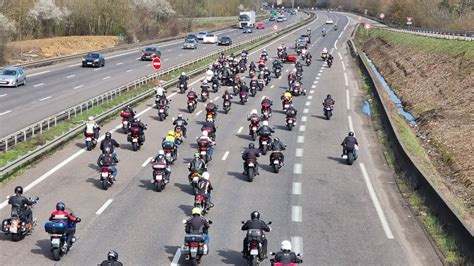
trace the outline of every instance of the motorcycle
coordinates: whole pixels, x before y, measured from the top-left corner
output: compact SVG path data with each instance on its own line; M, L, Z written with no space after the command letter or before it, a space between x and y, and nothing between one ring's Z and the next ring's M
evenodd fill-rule
M167 105L161 104L159 105L158 106L158 116L160 121L161 121L165 120L168 115L167 109Z
M194 207L197 208L201 209L202 216L208 213L209 209L209 207L207 203L207 200L204 194L198 193L195 196L194 203Z
M185 82L180 83L182 82L180 82L178 86L179 86L180 93L183 94L184 94L187 89L187 86Z
M231 108L231 102L228 100L224 100L223 107L223 109L226 115L230 110Z
M245 170L245 174L247 177L249 182L252 182L254 177L256 176L256 161L252 159L247 159L247 166Z
M249 72L249 78L251 78L252 79L255 75L255 71L251 69Z
M269 103L266 103L262 104L262 116L264 120L268 120L272 115L271 106Z
M100 171L100 178L101 185L103 190L106 190L113 185L114 181L112 174L108 166L103 166Z
M274 252L270 252L270 255L274 257L270 259L270 261L272 266L299 266L297 265L303 263L302 257L300 253L296 254L300 262L298 263L293 262L289 263L281 262L277 262L275 261L275 257L276 253Z
M187 108L189 112L189 113L193 113L196 107L196 103L197 104L195 100L193 99L188 99L187 102Z
M288 109L290 105L290 100L286 98L284 98L282 103L283 109L284 110Z
M121 111L120 114L120 115L122 118L122 129L125 134L129 134L128 133L130 129L131 114L128 112Z
M326 53L322 53L321 56L322 60L325 61L327 60L328 54Z
M257 88L255 86L251 86L250 89L250 94L252 97L256 97L255 96L257 92Z
M198 143L199 148L200 158L203 159L206 164L209 162L209 158L207 152L208 152L208 148L206 144L204 143Z
M219 86L218 85L217 83L212 83L212 88L214 93L217 93L218 91Z
M173 162L177 160L177 148L174 144L173 146L165 145L164 149L165 157L165 158L168 163L169 164L173 164Z
M207 255L208 253L207 245L205 243L204 235L200 234L185 234L184 244L181 248L181 253L184 257L186 261L191 261L192 265L197 265L201 263L202 256ZM185 220L183 220L183 224L185 224L188 222ZM207 223L212 224L211 219Z
M289 131L292 131L292 129L296 124L296 119L293 117L287 117L286 120L286 125Z
M183 143L183 130L181 126L176 126L175 129L175 141L177 145L179 145Z
M132 143L132 147L133 151L135 151L139 150L142 143L139 136L140 136L139 131L141 130L137 127L132 127L128 136L128 141Z
M327 60L328 68L332 68L331 67L333 63L333 61L331 60Z
M157 192L161 192L169 181L169 177L166 170L167 166L167 164L163 163L152 163L153 173L153 178L150 182L155 185L155 188Z
M193 189L193 194L196 195L197 195L199 191L198 184L200 180L201 177L198 171L195 171L191 174L190 183Z
M242 105L245 105L246 101L247 103L248 97L247 93L246 91L242 91L240 94L240 101Z
M347 147L347 155L345 155L344 154L343 159L345 159L348 165L352 165L355 160L357 160L358 156L356 150L356 148L348 149Z
M274 74L276 78L280 78L281 74L281 70L278 66L278 68L275 68L274 73Z
M311 59L308 57L305 59L307 66L310 66L311 64Z
M207 91L202 91L201 94L201 98L202 102L206 102L208 98L208 96L209 96Z
M85 141L86 149L89 151L93 149L94 149L97 144L97 140L95 138L95 133L85 133Z
M72 241L68 242L68 230L74 230L76 226L76 222L68 224L66 220L53 220L45 224L45 231L49 234L50 238L51 246L51 250L53 254L53 259L58 262L61 258L61 257L67 254L71 248L74 242Z
M267 152L270 144L271 143L271 139L269 135L261 135L259 141L260 145L259 149L263 155L266 155Z
M251 137L253 141L255 141L257 136L258 126L260 125L256 124L252 124L252 122L249 127L249 134Z
M278 173L280 168L283 166L282 157L282 153L279 151L275 151L277 152L272 152L270 155L270 165L273 169L275 173Z
M329 105L325 105L324 108L324 114L327 120L331 120L330 119L332 115L333 106Z
M36 225L36 219L33 219L33 221L26 223L23 216L22 218L20 214L17 210L12 210L10 218L3 220L2 225L2 231L6 236L10 235L12 241L16 242L22 240L27 235L31 233L33 229ZM36 202L31 206L26 207L32 209L39 199L38 197L34 198L30 197L28 201ZM6 198L9 199L9 196Z
M260 91L262 91L265 85L265 79L258 79L258 86Z
M260 259L261 255L263 252L263 236L264 238L262 231L259 229L248 229L246 237L247 241L247 245L245 248L244 253L245 255L249 265L255 266L260 265L260 264L263 260ZM271 225L272 223L270 220L267 224L267 225ZM245 224L244 220L241 224Z

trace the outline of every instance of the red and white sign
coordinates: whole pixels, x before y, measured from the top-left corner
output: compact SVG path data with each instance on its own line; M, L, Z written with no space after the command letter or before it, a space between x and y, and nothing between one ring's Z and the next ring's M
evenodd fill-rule
M159 70L161 67L161 62L160 58L154 58L152 62L153 68L157 70Z
M385 15L386 14L382 13L379 15L380 19L384 19Z
M407 24L408 25L412 25L412 19L414 18L410 17L405 18L407 19L406 25Z
M366 29L370 29L371 25L370 27L370 24L366 23L365 25L364 23L364 28Z
M275 24L273 27L273 30L277 30L278 28L277 24L276 26Z

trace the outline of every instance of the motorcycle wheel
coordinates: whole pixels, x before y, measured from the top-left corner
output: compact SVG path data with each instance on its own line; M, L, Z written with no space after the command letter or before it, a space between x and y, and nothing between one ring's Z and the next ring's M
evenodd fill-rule
M101 185L103 190L107 190L108 188L108 181L106 179L102 179L101 181Z
M226 114L229 112L229 108L225 108L224 111L225 115Z
M245 100L243 99L241 99L241 104L244 105L245 105Z
M251 182L253 181L254 175L254 169L252 168L248 168L247 173L248 177L248 181Z
M180 87L180 93L183 94L184 94L185 90L183 86L183 88Z
M59 248L54 248L52 251L53 255L53 259L56 261L59 261L61 258L61 253Z
M11 238L13 242L16 242L21 240L22 239L21 235L17 233L18 234L11 234Z
M256 139L256 133L252 133L251 136L253 141L257 140Z
M159 181L161 182L155 182L155 187L157 192L161 192L164 187L163 185L163 181Z
M92 149L92 142L90 141L86 141L86 147L88 151L91 151Z
M124 134L128 134L128 129L129 128L125 127L123 129Z
M201 101L204 102L208 101L207 100L207 98L205 97L201 97Z
M196 258L191 258L191 265L196 266L198 265L198 262Z
M262 147L262 154L265 155L267 154L267 146L266 145Z
M138 143L137 142L133 142L132 145L132 147L133 151L137 151L138 149Z
M162 121L165 119L165 115L163 114L159 114L159 120Z
M287 124L287 127L289 131L292 131L293 125L291 124Z
M255 266L259 265L259 261L257 257L255 256L254 256L251 258L250 265Z
M279 173L279 166L274 164L273 165L273 169L275 173Z
M193 107L188 106L188 109L189 113L193 113L194 109Z
M348 165L352 165L354 161L354 157L352 152L348 152L347 159L347 161Z

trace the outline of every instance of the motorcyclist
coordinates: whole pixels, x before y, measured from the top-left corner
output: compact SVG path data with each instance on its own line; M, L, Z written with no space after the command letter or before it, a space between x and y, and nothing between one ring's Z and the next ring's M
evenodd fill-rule
M156 94L156 98L155 102L159 102L161 104L168 105L168 100L166 94L164 90L160 84L162 84L158 81L157 81Z
M323 48L323 50L321 54L321 56L323 59L327 59L328 53L328 52L327 48Z
M142 143L145 142L145 138L144 131L145 130L147 129L146 125L142 122L141 122L140 118L136 117L131 123L131 128L135 128L135 127L139 129L138 132L140 140Z
M282 102L284 111L285 109L284 103L285 99L287 99L289 104L291 104L293 99L292 97L293 97L291 92L289 88L288 88L281 97Z
M100 265L101 266L123 266L122 262L118 261L118 254L116 251L112 250L108 252L107 257L108 259L103 261Z
M108 167L108 168L112 175L114 181L116 181L116 177L118 172L115 166L116 163L118 163L118 159L114 158L112 154L104 153L102 153L99 157L97 161L97 165L100 167Z
M199 137L197 139L198 144L201 143L205 145L206 145L208 153L209 160L212 160L213 150L214 141L208 136L208 132L206 131L202 131L202 135Z
M124 108L123 108L121 113L120 113L123 118L127 118L129 122L134 119L135 115L135 113L131 106L129 105Z
M291 84L295 79L296 81L296 74L297 70L295 67L288 75L288 85L292 85Z
M175 131L173 130L169 130L167 135L162 141L162 148L164 149L168 148L172 149L172 155L173 157L177 156L177 149L176 144Z
M185 72L182 72L180 77L177 79L179 80L178 84L184 84L187 89L187 82L189 79L189 78L186 74Z
M178 114L177 119L173 121L173 125L175 126L175 131L178 126L181 127L182 133L183 131L183 135L186 139L187 135L187 130L186 126L188 125L187 121L183 118L182 114Z
M185 230L186 234L200 234L203 236L204 246L204 254L207 254L208 252L209 237L208 236L209 223L206 219L201 216L201 209L196 207L192 209L192 217L186 221Z
M250 87L253 87L258 88L258 82L257 77L254 76L251 80L250 83Z
M194 157L188 165L188 169L190 172L188 176L189 180L190 179L193 173L196 172L200 174L200 176L203 172L207 171L207 167L206 162L202 159L200 158L200 154L195 152Z
M233 99L232 95L227 91L229 90L225 90L225 91L222 97L224 101L225 103L225 101L229 101Z
M242 93L244 92L248 94L249 90L249 87L248 87L246 82L245 81L243 82L242 83L240 87L240 95L244 94Z
M292 103L289 104L291 105L287 108L286 113L286 118L295 118L297 114L297 110L294 107Z
M264 96L261 102L261 111L263 114L264 108L264 106L268 106L270 116L272 112L271 105L272 107L273 103L267 96Z
M264 48L261 53L261 57L264 57L266 60L268 57L268 53L265 48Z
M272 63L273 69L280 68L280 70L283 66L281 61L277 58L278 59L275 59Z
M81 222L81 218L74 216L68 211L65 210L65 204L62 202L58 202L56 205L56 211L52 212L49 218L50 221L59 220L67 220L68 226L72 223L77 223ZM65 241L65 245L67 245L71 246L76 240L74 236L76 229L75 227L69 226L66 228L68 236L66 243Z
M209 113L211 113L213 118L215 118L217 113L217 108L218 108L216 104L212 101L214 100L210 100L208 104L206 106L206 111Z
M256 66L254 61L251 61L250 66L249 64L249 69L250 71L254 71L255 72L257 67L258 66Z
M275 262L279 262L283 264L298 263L302 263L302 260L298 257L296 253L291 251L292 248L291 243L289 240L285 240L281 242L281 250L275 254L274 260L273 258L271 263Z
M341 144L343 147L343 157L348 155L347 154L348 150L354 150L355 153L356 151L355 147L359 145L357 140L354 135L354 131L350 131Z
M209 120L208 118L203 124L201 128L201 132L202 131L206 128L210 128L212 129L211 132L207 135L213 139L215 139L216 129L215 123L213 119Z
M206 198L207 204L206 208L208 209L213 207L214 205L211 200L211 192L213 189L213 187L210 180L209 181L210 176L208 172L203 172L202 174L202 178L200 179L198 183L198 187L199 193L205 196Z
M212 86L214 86L214 83L217 87L218 89L220 85L220 84L218 76L214 75L211 80Z
M169 182L171 173L171 170L170 165L169 165L167 160L166 159L165 154L163 150L159 150L157 155L156 156L151 162L154 163L161 163L166 165L165 169L164 167L166 174L166 178L167 182Z
M88 117L88 121L85 123L84 134L84 135L94 133L94 142L96 142L98 140L99 136L99 132L100 128L98 124L94 121L94 117L93 116L89 116L91 117Z
M205 80L208 81L210 81L214 75L214 72L212 70L212 65L207 69L206 73L206 77Z
M264 135L268 135L270 136L275 131L269 126L268 125L268 121L264 120L262 123L262 125L258 130L258 135L260 136Z
M324 107L329 106L333 106L335 104L335 100L332 98L330 94L329 93L325 99L324 98L323 105Z
M333 63L334 58L332 54L328 54L327 59L327 61Z
M260 117L256 109L253 109L250 114L251 115L247 117L247 120L250 121L249 130L250 132L253 126L259 127Z
M266 259L267 255L267 240L265 236L264 232L269 232L272 230L271 229L264 221L260 220L260 214L258 211L254 211L250 214L251 219L246 221L244 225L241 228L242 231L246 231L250 229L252 229L261 230L262 252L262 254L260 254L260 260ZM247 248L249 240L246 237L243 242L243 250L242 252L245 259L249 256Z
M326 30L323 26L322 33L322 35L325 36L326 34Z
M8 204L12 205L12 207L11 211L12 215L16 213L20 219L22 221L23 221L28 224L28 223L32 223L34 221L32 212L30 208L27 207L35 204L38 199L38 197L37 196L36 200L31 200L23 196L23 187L21 186L16 186L14 190L14 195L9 197L8 202Z
M281 162L283 166L284 160L284 156L282 152L284 150L286 150L286 145L277 137L275 137L272 142L269 150L273 151L271 155L270 156L270 160L272 163L273 159L274 153L280 153L281 155Z
M268 84L271 80L270 73L271 75L271 73L268 67L265 67L264 72L264 79L266 80L266 84Z
M209 85L206 79L205 78L202 82L201 87L201 93L207 92L205 93L209 94Z
M258 166L257 157L260 157L260 155L259 151L255 148L254 143L249 143L248 147L242 154L242 158L244 161L244 170L243 175L247 174L246 173L247 167L247 161L250 160L254 160L255 162L255 171L257 175L259 175Z
M303 67L302 63L298 61L299 62L296 62L295 66L297 74L299 72L303 72Z
M191 88L187 95L187 97L190 101L191 100L196 103L196 98L197 100L198 96L194 90L195 89Z
M101 142L100 147L102 153L108 153L112 154L112 155L116 161L118 161L118 157L116 152L115 152L114 148L118 148L119 146L118 142L114 139L112 139L112 135L111 132L106 132L105 137L105 139Z

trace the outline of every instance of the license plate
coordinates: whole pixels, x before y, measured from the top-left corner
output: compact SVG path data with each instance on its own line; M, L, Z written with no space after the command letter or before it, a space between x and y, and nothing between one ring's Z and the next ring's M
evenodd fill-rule
M188 106L192 106L194 104L192 103L188 103Z
M162 175L158 175L154 178L156 178L156 180L162 180L163 179Z
M229 104L230 103L226 101L224 104L226 105L224 106L228 106Z
M201 155L206 155L206 151L201 151Z
M150 58L150 56L146 56L146 58Z
M290 124L293 124L293 120L288 120L289 125Z
M274 160L273 162L276 166L277 164L278 166L279 162L278 160Z
M252 130L255 131L258 129L256 127L252 127Z
M87 137L86 140L86 141L90 141L88 142L92 141L92 138L91 137Z
M128 121L123 121L123 125L126 126L128 125Z
M51 240L51 244L57 246L55 245L60 245L60 238L54 238Z
M138 142L138 139L137 138L133 138L132 141L133 142Z
M332 109L328 107L325 109L329 111Z
M266 145L267 143L267 141L262 141L262 145Z
M101 172L101 177L106 178L108 177L109 173L107 172Z
M250 253L250 255L258 255L258 249L252 249Z
M254 167L254 163L249 163L248 166L250 167Z
M163 113L164 111L164 109L160 109L159 112L159 113Z
M290 106L287 104L284 105L285 109L286 109Z
M18 230L18 229L16 224L12 225L11 225L9 230L10 232L11 233L16 234Z
M199 177L198 176L194 176L193 179L192 179L194 183L197 183L199 181Z

